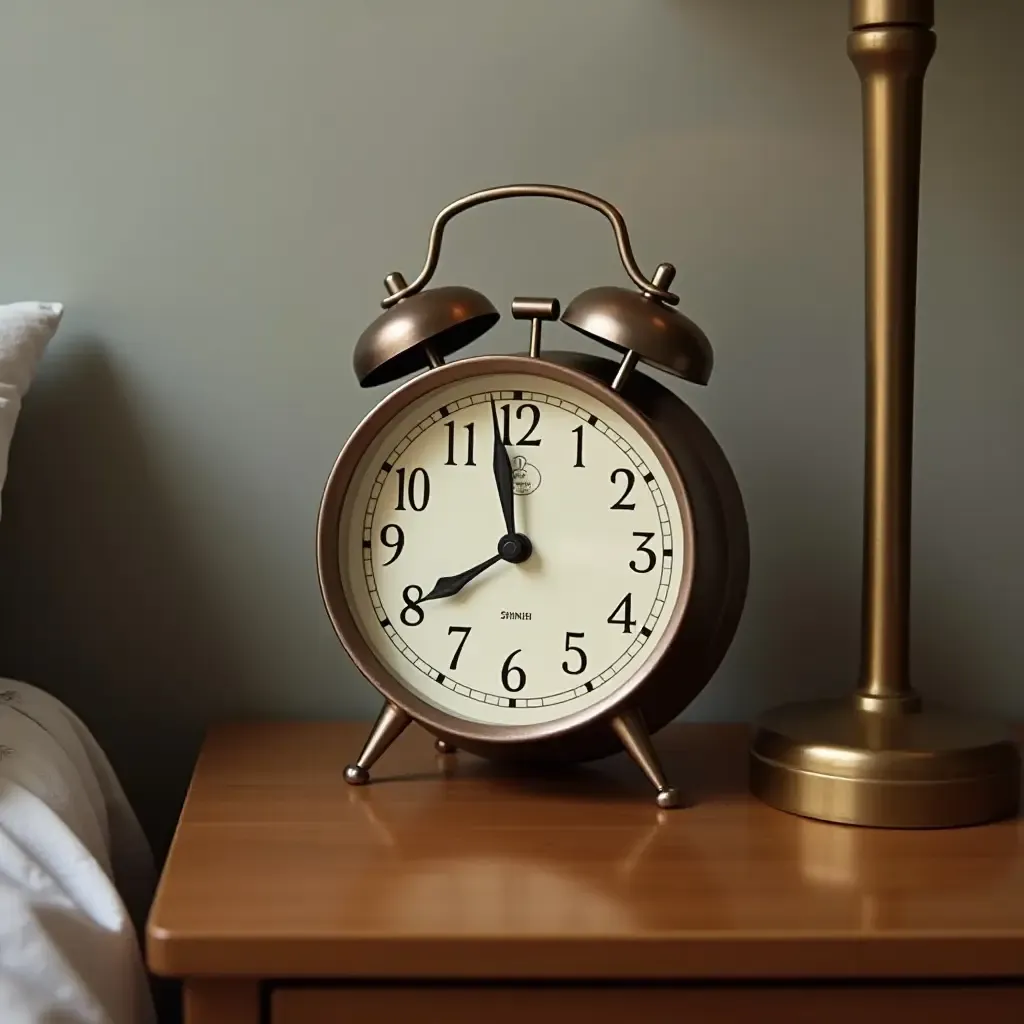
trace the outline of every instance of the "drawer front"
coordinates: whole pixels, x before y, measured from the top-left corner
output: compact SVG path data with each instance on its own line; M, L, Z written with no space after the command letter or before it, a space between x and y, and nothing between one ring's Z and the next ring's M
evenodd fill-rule
M903 1024L915 1020L927 1020L929 1024L962 1024L984 1013L986 1024L1019 1024L1024 1018L1024 986L929 986L895 985L871 987L829 986L798 987L754 985L730 988L669 986L578 987L574 986L465 986L449 987L406 985L393 987L359 987L277 988L271 995L271 1024L342 1024L349 1021L416 1022L442 1021L447 1024L560 1024L572 1019L586 1020L588 1024L621 1024L641 1018L645 1024L684 1021L688 1024L741 1024L746 1021L786 1019L786 1024L863 1024L867 1013L872 1024Z

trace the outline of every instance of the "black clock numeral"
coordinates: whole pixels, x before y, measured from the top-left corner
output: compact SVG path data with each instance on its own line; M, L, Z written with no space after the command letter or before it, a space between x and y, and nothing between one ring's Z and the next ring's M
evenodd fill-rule
M467 433L466 460L464 464L468 466L475 466L474 455L475 427L473 423L469 423L464 425ZM455 429L456 425L454 421L449 421L444 424L448 431L448 455L445 465L453 466L457 464L455 457Z
M458 644L449 666L450 670L456 670L460 655L471 631L472 627L454 626L448 627L448 635L455 633L463 633L462 638Z
M538 438L534 439L530 437L539 424L540 410L538 406L530 402L519 406L516 410L516 420L522 420L524 411L529 411L532 418L530 425L516 444L522 446L539 446L542 440ZM500 407L503 415L502 443L507 446L511 445L510 434L511 407L508 403Z
M515 693L523 690L526 684L526 673L521 667L512 665L511 662L520 653L522 649L515 649L504 661L501 674L501 681L503 686L507 691ZM517 673L516 679L517 685L512 681L513 673Z
M412 627L420 625L424 619L424 613L419 603L423 597L423 589L417 585L410 585L404 588L402 594L405 605L400 614L400 620L407 626Z
M576 459L574 464L574 468L585 468L583 458L583 426L582 424L570 431L577 435L576 448Z
M632 619L631 614L631 593L627 593L624 598L620 601L607 620L608 624L618 625L622 625L624 633L628 634L632 632L632 627L637 624L637 620ZM618 616L621 610L622 617L618 619Z
M423 468L413 468L408 477L408 488L406 484L406 468L397 469L398 485L398 499L396 507L396 511L404 511L407 492L409 505L413 511L423 511L429 502L430 494L430 480L427 471Z
M395 562L402 552L405 542L404 532L401 527L396 524L387 524L380 530L380 541L383 546L393 549L394 553L388 561L383 562L383 566L388 566ZM394 531L395 540L389 540L389 531Z
M626 487L622 494L616 502L610 506L611 509L630 510L635 510L636 506L635 502L631 502L627 503L625 499L629 496L635 483L635 475L630 469L624 468L617 468L611 473L610 480L613 485L621 474L626 478Z
M647 546L653 539L655 534L651 532L638 532L634 531L632 536L642 538L640 543L636 551L644 553L647 559L646 565L642 567L638 566L635 558L630 561L630 567L633 571L641 574L650 572L654 567L656 563L656 554Z
M572 675L578 675L584 672L588 663L586 654L581 647L571 644L570 641L574 639L583 639L585 634L581 632L567 632L565 639L565 648L566 652L573 652L578 655L579 663L578 668L570 668L568 660L562 661L562 668L565 673Z

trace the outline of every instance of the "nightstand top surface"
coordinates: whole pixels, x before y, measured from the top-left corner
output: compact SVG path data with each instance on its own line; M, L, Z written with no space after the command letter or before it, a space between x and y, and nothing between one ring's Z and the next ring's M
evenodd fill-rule
M791 817L757 802L746 793L746 726L675 724L655 738L671 779L684 790L691 806L663 813L636 767L623 756L545 776L492 764L462 753L444 759L432 750L432 738L413 725L384 756L367 788L348 787L341 774L360 747L368 727L362 723L231 724L212 730L203 748L149 921L146 945L151 969L170 976L422 978L580 978L665 979L1024 976L1024 831L1020 820L940 833L857 829Z

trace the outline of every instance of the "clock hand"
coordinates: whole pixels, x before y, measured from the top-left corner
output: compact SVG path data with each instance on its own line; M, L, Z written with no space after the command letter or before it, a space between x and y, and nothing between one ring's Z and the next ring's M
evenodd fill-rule
M439 578L430 592L420 599L421 602L434 599L454 596L468 583L498 561L503 560L500 552L485 561L457 575Z
M493 429L493 470L505 524L507 536L516 535L512 472L511 464L507 450L502 442L495 403L492 397L491 402Z

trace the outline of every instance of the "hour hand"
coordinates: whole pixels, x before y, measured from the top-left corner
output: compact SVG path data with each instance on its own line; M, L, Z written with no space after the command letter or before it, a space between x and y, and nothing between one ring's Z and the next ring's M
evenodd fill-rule
M457 575L439 578L431 591L421 598L421 602L429 600L454 596L467 584L473 579L502 558L500 553L479 564Z
M512 471L510 459L506 448L502 440L495 403L492 397L491 402L493 429L493 471L505 524L506 535L515 535L515 518Z

